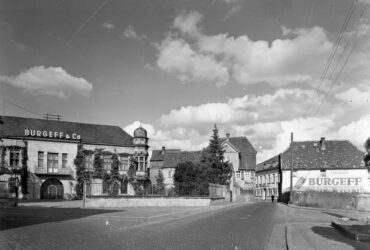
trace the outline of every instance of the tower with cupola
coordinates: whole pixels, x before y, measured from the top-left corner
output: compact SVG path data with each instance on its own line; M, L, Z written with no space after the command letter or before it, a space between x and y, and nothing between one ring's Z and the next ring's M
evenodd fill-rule
M148 165L148 149L149 147L148 142L149 138L147 136L147 132L140 124L140 127L135 130L134 133L133 139L134 151L134 155L133 155L138 164L137 169L137 173L139 174L143 174L147 173Z

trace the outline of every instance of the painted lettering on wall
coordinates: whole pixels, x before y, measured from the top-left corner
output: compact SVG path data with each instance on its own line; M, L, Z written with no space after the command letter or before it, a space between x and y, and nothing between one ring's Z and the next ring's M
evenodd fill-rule
M363 178L308 178L308 184L311 186L317 185L318 186L326 185L330 186L332 185L336 186L340 185L343 186L348 185L348 186L352 185L356 185L357 186L361 183L362 179Z
M26 136L39 137L50 138L61 139L65 139L80 140L81 138L81 136L79 134L75 133L70 134L57 131L44 131L32 129L25 129L24 134Z

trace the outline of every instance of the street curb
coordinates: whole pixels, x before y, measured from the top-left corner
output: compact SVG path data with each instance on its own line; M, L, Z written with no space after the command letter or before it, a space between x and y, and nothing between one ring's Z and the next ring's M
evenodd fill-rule
M312 210L319 211L339 212L348 213L362 213L362 211L354 210L335 209L325 208L312 207L300 206L290 204L286 204L286 206L293 208L300 209Z
M286 243L285 241L286 249L287 250L289 250L289 246L288 235L288 224L286 224L285 227L285 234L286 238L285 236L286 240L285 238Z
M370 241L370 234L357 233L353 232L352 232L342 225L334 222L331 222L331 225L338 230L345 234L347 237L352 238L358 241Z

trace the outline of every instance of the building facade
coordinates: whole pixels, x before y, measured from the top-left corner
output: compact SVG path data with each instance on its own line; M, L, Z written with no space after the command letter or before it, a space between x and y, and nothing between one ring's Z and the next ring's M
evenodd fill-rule
M355 192L363 193L370 191L368 170L363 161L364 154L348 141L336 140L326 140L322 138L318 141L294 141L286 151L268 160L258 164L256 173L257 179L255 186L255 196L265 199L271 195L272 189L278 188L278 196L286 192L290 192L291 166L293 161L293 169L292 173L293 179L292 191L305 191L309 190L320 191ZM272 183L271 182L271 174L275 175L275 182L277 177L277 183Z
M250 142L246 137L230 137L230 134L227 134L225 139L222 139L222 146L225 150L224 157L224 161L227 161L232 164L234 172L233 174L235 177L235 181L242 189L247 190L253 190L254 186L255 173L256 165L256 156L257 152Z
M269 199L273 194L277 199L281 191L281 180L280 159L281 161L280 154L276 156L271 158L257 165L256 172L255 184L254 193L255 197L264 200Z
M2 116L2 122L0 126L1 168L14 173L18 169L26 166L28 173L28 193L25 198L34 199L60 199L73 197L75 193L76 175L75 159L79 150L84 151L84 165L86 169L93 169L95 154L100 153L104 171L109 172L111 167L113 154L119 157L119 166L120 174L126 174L133 158L137 164L136 175L148 177L148 140L146 132L142 127L135 130L133 137L117 126L100 125L61 121L27 118L20 117ZM122 183L120 193L124 194L129 188L123 186L129 183Z
M155 183L156 176L158 175L159 171L161 171L163 175L166 192L174 187L174 175L178 164L188 162L192 162L197 165L200 161L201 151L182 151L178 149L165 149L165 147L162 147L162 150L153 150L152 155L150 162L151 168L151 177L152 183Z

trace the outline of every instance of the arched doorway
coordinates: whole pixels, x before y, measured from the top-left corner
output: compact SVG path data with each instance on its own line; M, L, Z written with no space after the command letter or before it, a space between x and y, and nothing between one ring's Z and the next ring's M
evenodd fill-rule
M64 190L63 185L59 180L54 178L50 178L43 182L41 186L41 193L40 195L41 199L63 199Z

